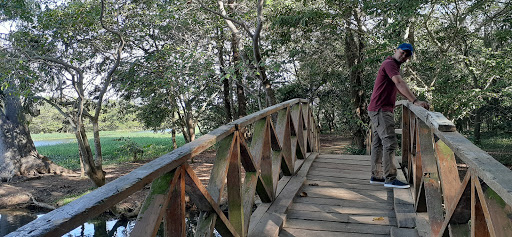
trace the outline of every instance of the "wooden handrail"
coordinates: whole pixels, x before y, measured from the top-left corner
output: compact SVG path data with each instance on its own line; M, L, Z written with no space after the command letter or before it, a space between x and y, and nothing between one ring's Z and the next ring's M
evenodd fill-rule
M160 226L162 219L166 222L166 236L185 236L184 220L185 186L192 202L202 211L197 231L211 237L214 226L224 236L246 236L252 207L254 203L254 196L257 192L263 201L270 202L274 199L280 172L286 175L293 175L295 159L305 157L306 152L318 151L318 132L316 123L307 100L301 99L293 99L265 109L222 126L181 147L138 168L127 174L60 208L48 213L11 233L6 236L61 236L90 219L96 217L116 204L157 179L161 182L167 182L167 189L154 195L148 195L131 236L147 236ZM217 155L207 188L201 184L187 161L217 143ZM229 221L219 207L227 176L228 184L227 188ZM247 144L242 132L248 129L249 124L254 130L251 143ZM242 178L241 168L245 169L245 177Z
M396 104L402 106L402 160L401 165L409 182L414 186L412 190L417 212L428 212L431 231L431 236L483 236L512 236L512 222L509 217L512 213L512 172L507 168L456 131L455 126L440 113L431 112L406 101L400 101Z

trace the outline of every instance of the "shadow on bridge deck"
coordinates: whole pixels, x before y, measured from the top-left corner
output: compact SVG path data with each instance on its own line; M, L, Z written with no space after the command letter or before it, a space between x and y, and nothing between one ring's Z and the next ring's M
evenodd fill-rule
M279 222L265 220L264 218L280 216L276 213L268 214L272 208L268 208L267 215L259 220L260 229L254 227L248 236L275 236L278 232L280 236L320 236L324 237L339 236L418 236L416 229L398 228L394 204L395 195L392 188L386 188L381 185L369 184L370 172L370 156L364 156L329 154L321 154L315 157L310 157L305 160L313 159L310 164L306 161L301 170L304 176L303 183L293 196L293 202L290 202L285 214L280 215L282 222L280 230L271 230L279 227ZM290 192L281 192L280 196L291 196ZM270 222L264 226L265 221ZM297 176L301 175L300 171Z

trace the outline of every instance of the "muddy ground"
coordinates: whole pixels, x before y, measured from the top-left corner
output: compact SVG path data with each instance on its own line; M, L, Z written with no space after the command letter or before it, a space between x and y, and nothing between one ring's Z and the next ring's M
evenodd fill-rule
M61 200L67 197L76 196L93 189L94 185L86 178L81 178L78 170L75 173L67 175L43 175L36 177L21 179L7 183L0 183L0 209L33 208L43 209L46 204L57 208L63 204ZM190 164L205 186L208 181L215 156L214 150L207 150L194 158L195 163ZM341 154L346 152L346 146L350 144L350 140L334 135L321 135L321 153ZM107 175L107 183L121 176L126 174L148 162L149 161L141 161L112 166L103 167ZM122 211L136 215L137 208L143 201L149 190L149 186L135 193L122 202L120 207L124 208Z

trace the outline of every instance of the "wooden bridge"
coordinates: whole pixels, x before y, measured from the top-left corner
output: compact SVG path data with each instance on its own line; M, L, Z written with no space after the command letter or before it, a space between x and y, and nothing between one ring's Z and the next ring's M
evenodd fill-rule
M294 99L268 108L225 125L179 148L88 194L69 204L51 212L20 228L7 236L61 236L90 219L99 215L135 192L151 183L151 190L143 205L130 236L156 236L163 222L163 236L186 236L185 195L201 211L195 236L212 236L217 233L224 236L414 236L426 236L512 236L512 172L455 131L454 125L441 114L424 110L407 102L401 102L397 112L402 114L401 129L402 137L401 158L397 159L400 167L399 178L412 184L411 189L391 189L369 184L370 172L369 156L319 154L319 132L310 105L303 99ZM188 164L188 160L207 149L216 149L216 157L208 185L204 186ZM427 218L428 229L418 231L416 218L421 215Z

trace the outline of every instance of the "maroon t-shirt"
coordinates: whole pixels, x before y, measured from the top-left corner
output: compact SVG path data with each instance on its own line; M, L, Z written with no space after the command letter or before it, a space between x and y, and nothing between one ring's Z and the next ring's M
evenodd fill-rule
M393 111L395 104L396 99L396 95L398 90L391 78L396 75L400 75L400 62L389 56L382 64L378 72L375 82L372 94L370 99L370 103L368 107L368 111L379 111L380 108L383 111Z

